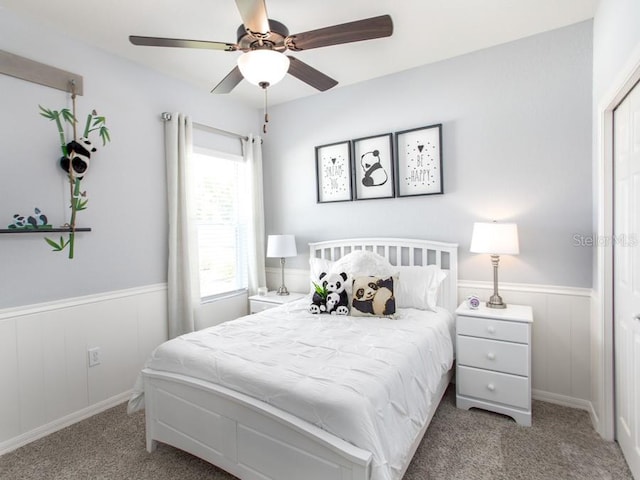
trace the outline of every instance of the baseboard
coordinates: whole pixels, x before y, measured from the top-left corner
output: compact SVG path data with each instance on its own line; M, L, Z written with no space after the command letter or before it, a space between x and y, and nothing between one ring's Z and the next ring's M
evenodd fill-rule
M568 407L584 410L590 413L593 411L593 406L590 401L562 395L536 389L532 389L532 397L533 399Z
M600 421L600 418L592 402L588 402L590 403L589 413L591 420L593 426L597 433L604 439L609 441L613 441L616 439L610 436L607 436L606 432L602 431L603 426Z
M0 455L8 453L29 443L39 439L106 410L127 401L132 393L132 389L82 409L25 433L4 442L0 443Z

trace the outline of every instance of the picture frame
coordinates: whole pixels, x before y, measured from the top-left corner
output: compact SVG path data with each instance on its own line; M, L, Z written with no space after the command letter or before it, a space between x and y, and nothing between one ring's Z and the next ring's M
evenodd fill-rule
M444 194L443 183L442 131L442 123L401 131L395 133L396 157L396 192L398 197L440 194Z
M323 203L349 201L353 200L352 189L352 180L351 141L343 141L315 147L317 190L317 203Z
M353 148L353 172L354 180L353 184L355 200L389 198L394 198L395 192L393 150L393 137L391 133L378 135L352 140Z

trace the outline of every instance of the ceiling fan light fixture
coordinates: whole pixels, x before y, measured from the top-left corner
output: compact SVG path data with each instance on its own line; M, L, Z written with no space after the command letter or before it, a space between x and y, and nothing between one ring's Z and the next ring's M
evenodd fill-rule
M277 51L265 49L247 51L238 57L237 64L244 78L251 83L258 86L265 83L272 86L282 80L288 71L290 62L287 56Z

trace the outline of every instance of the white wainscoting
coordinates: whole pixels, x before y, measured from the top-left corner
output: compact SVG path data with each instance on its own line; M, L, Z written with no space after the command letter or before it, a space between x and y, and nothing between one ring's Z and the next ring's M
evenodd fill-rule
M29 306L0 310L0 455L27 443L125 401L130 393L138 372L153 349L167 339L166 285L155 285ZM101 348L101 365L89 367L88 348Z
M227 321L235 319L248 314L248 293L244 291L221 297L203 303L196 309L194 322L195 329L198 330L214 326Z
M284 281L287 288L290 292L309 292L311 287L308 270L296 269L289 269L285 268L284 277L285 275ZM267 286L269 290L277 290L282 282L282 272L280 267L266 267L266 274Z
M532 305L534 318L532 346L532 398L591 411L591 344L590 323L592 290L585 288L559 287L542 285L506 284L500 283L500 293L506 303ZM486 301L493 291L493 282L477 282L460 280L458 293L460 302L473 293ZM285 269L285 283L290 291L309 292L309 272L301 269ZM281 270L277 268L267 268L267 284L270 289L275 289L281 284Z

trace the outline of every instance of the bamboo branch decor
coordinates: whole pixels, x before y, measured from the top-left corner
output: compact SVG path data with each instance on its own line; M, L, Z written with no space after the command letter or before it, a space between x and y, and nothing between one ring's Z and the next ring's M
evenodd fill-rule
M67 108L59 110L53 110L40 106L40 115L56 123L62 156L59 160L59 164L68 177L71 214L69 223L64 226L69 228L68 237L60 236L60 240L54 240L50 238L45 238L46 242L52 247L53 251L62 251L68 248L68 258L73 260L75 243L76 221L78 212L86 209L88 202L86 191L82 190L81 182L87 172L90 162L92 153L97 152L96 148L89 139L90 135L94 132L101 138L103 146L111 140L105 117L99 116L95 110L87 115L84 130L81 137L77 139L77 123L75 99L72 82L72 111ZM73 129L73 140L66 142L64 123L71 125Z

